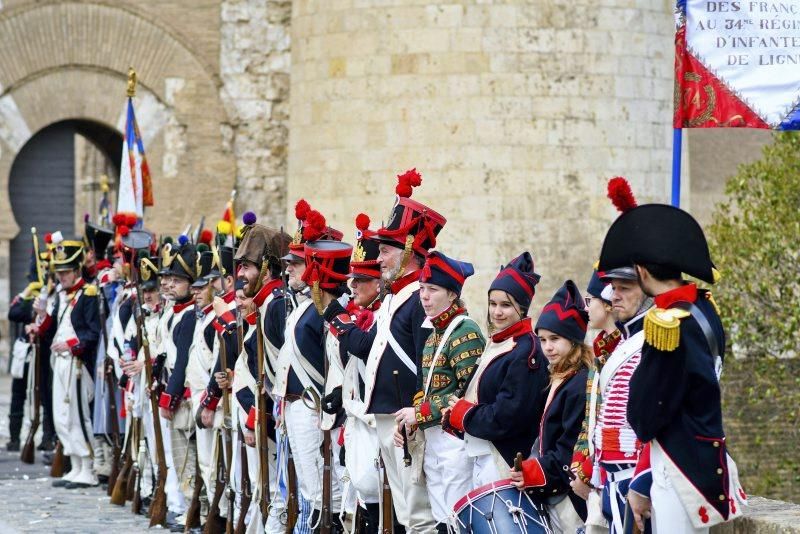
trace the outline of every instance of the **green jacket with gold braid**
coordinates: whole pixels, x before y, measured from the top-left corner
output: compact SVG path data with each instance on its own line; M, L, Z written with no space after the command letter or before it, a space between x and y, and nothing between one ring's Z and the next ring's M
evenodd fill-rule
M461 315L466 315L466 310L454 304L445 311L431 320L434 329L426 341L422 356L422 369L418 381L419 392L415 395L414 404L417 421L421 429L440 424L443 409L447 408L450 396L463 397L468 383L477 366L479 359L483 352L486 342L478 326L473 320L465 319L452 331L434 366L434 374L430 381L427 397L424 396L424 388L428 382L434 356L442 338L452 320Z

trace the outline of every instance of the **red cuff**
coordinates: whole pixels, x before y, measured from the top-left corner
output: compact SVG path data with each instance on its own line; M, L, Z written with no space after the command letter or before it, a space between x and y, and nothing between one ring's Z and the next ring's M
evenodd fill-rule
M201 402L204 408L211 410L216 410L217 407L220 400L220 398L209 394L208 391L205 391L203 400Z
M219 321L226 326L236 322L236 316L229 310L224 312L218 317Z
M249 411L247 419L245 424L246 428L252 431L254 430L257 411L255 407L256 406L252 406Z
M225 327L217 320L213 321L212 320L212 325L215 330L218 334L222 334L225 330Z
M190 399L191 397L191 391L188 387L184 389L183 399Z
M546 478L543 470L538 460L539 459L530 459L522 462L522 468L524 484L527 487L540 487L546 485Z
M452 409L450 415L449 424L457 430L463 432L465 431L464 424L464 420L467 414L467 413L476 405L464 399L459 399Z
M159 399L159 406L160 408L171 409L171 406L172 396L164 392L162 392Z
M82 347L81 347L79 339L75 337L66 340L66 343L70 349L71 354L74 356L79 356L83 351Z
M432 412L430 402L428 401L424 401L426 402L421 403L419 407L419 412L422 417L427 418L432 416Z
M38 328L38 334L42 334L47 331L50 327L52 323L52 316L48 314L47 314Z
M593 464L590 458L584 454L577 451L573 456L572 461L572 466L577 468L582 476L580 477L584 480L588 480L591 479L593 471Z

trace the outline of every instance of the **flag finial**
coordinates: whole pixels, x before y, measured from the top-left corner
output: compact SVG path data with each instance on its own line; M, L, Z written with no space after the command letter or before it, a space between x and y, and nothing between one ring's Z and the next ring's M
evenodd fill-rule
M134 97L136 92L137 76L136 72L133 67L129 67L128 75L127 92L127 97Z
M101 192L106 193L109 191L109 182L108 177L106 174L102 174L100 178L100 186Z

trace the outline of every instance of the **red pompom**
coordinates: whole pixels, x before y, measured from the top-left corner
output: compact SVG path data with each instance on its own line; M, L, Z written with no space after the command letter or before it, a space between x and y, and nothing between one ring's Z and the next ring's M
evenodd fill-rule
M204 229L201 233L199 238L199 242L205 244L209 245L212 241L214 236L212 231L209 229Z
M408 183L402 182L396 186L396 193L398 196L407 198L411 196L413 191L412 187Z
M415 187L420 186L422 182L422 177L417 171L415 167L413 169L406 171L403 175L399 176L399 180L405 180L410 186Z
M615 177L608 181L607 194L616 208L622 213L624 213L636 207L637 203L634 197L629 184L625 178L621 177Z
M131 229L127 226L123 225L118 227L119 234L124 237L128 235Z
M309 203L303 199L301 199L296 203L295 210L295 215L297 219L301 221L305 220L311 210Z
M121 213L117 213L116 212L112 218L112 221L115 226L117 226L125 224L125 213Z
M136 215L131 213L132 214L126 214L125 217L125 225L129 227L132 227L136 225L137 221L137 217Z
M370 222L370 218L366 214L361 213L355 218L355 223L358 230L364 231L368 229Z
M52 242L52 234L50 233L46 233L44 236L44 242L47 244L51 244Z
M324 216L319 212L315 210L310 210L307 215L305 221L304 236L307 241L315 241L322 237L326 229L327 224Z

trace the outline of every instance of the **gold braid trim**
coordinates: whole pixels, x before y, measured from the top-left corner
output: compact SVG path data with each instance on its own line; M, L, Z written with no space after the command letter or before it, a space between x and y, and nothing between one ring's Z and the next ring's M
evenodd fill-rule
M401 260L400 267L397 274L394 278L393 282L399 279L404 275L408 265L411 255L413 248L413 243L416 236L409 234L406 238L403 253Z
M645 341L658 350L668 352L674 351L678 346L680 342L680 320L691 315L688 311L678 308L662 309L664 308L653 308L646 314L644 322Z
M198 271L189 267L187 263L183 259L179 253L173 258L178 261L181 266L182 266L186 273L196 279L197 277Z
M254 294L255 296L262 289L263 285L263 281L268 271L269 267L269 261L266 259L262 259L260 270L255 289Z
M319 281L314 281L311 288L311 294L314 305L320 315L324 315L325 309L323 305L322 298L322 292Z

